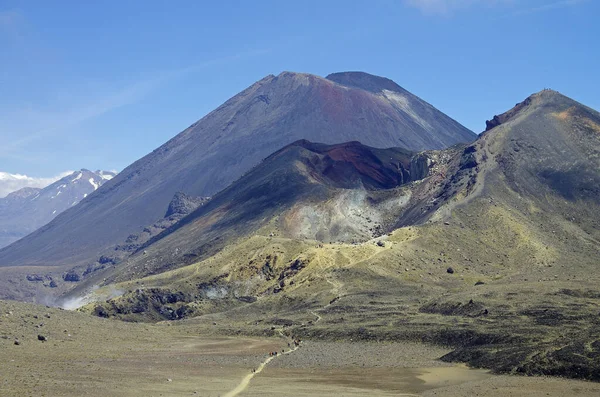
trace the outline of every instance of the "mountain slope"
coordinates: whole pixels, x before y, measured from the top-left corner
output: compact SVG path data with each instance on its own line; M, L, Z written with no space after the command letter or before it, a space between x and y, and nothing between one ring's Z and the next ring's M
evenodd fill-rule
M175 224L139 247L132 257L121 259L117 265L99 273L85 282L83 287L118 279L130 279L166 271L212 255L231 243L258 230L280 216L280 221L276 222L276 233L280 234L349 242L369 239L378 234L386 222L382 219L376 224L349 213L356 210L367 212L369 206L382 208L371 215L374 221L398 210L403 201L398 202L396 188L425 177L428 171L427 158L399 148L383 149L372 148L356 142L334 145L317 144L302 140L291 144L271 155L248 173ZM315 216L311 223L299 218L304 212L323 211L319 206L323 202L339 203L341 213L324 217Z
M270 189L260 189L265 196L252 194L260 204L257 220L242 238L233 238L216 254L204 249L194 264L136 280L134 271L151 274L143 267L168 263L168 247L173 248L191 232L201 232L207 223L221 221L207 204L183 223L125 263L120 274L117 267L104 285L87 296L100 302L84 308L97 315L133 320L185 319L186 324L215 324L223 332L271 335L275 326L284 326L290 333L308 338L367 340L411 340L437 342L456 349L443 358L506 373L567 376L600 381L600 315L598 259L600 254L600 114L554 91L541 91L496 119L494 125L473 144L425 154L429 163L425 178L400 187L367 191L368 200L349 200L363 189L351 184L337 190L321 183L311 192L312 184L299 184L309 196L276 212L268 206ZM391 216L371 238L356 228L351 238L336 230L335 208L349 208L371 217L386 209ZM232 218L222 224L221 236L243 226L245 218ZM252 182L277 170L258 167L248 174ZM374 163L366 162L354 169L373 170ZM121 296L106 300L108 291L120 291Z
M347 73L331 76L327 79L312 75L285 72L277 76L268 76L246 89L157 149L128 167L85 201L62 214L44 228L0 251L0 266L31 265L58 266L69 264L84 264L102 251L159 219L175 193L180 191L191 196L210 196L224 188L274 151L299 139L306 139L330 144L356 140L374 147L399 146L416 150L441 148L455 143L474 140L475 134L386 79L361 73Z
M545 90L530 97L525 101L515 107L518 111L508 119L493 129L496 133L485 132L482 139L490 156L495 156L496 164L502 172L506 185L523 196L536 199L541 209L561 216L565 219L581 227L588 233L600 239L600 214L596 210L600 202L600 114L552 90Z
M77 204L84 198L113 177L114 173L103 171L94 172L83 169L69 175L42 189L36 188L24 188L10 194L4 198L0 198L0 248L8 245L34 231L50 221L63 211Z

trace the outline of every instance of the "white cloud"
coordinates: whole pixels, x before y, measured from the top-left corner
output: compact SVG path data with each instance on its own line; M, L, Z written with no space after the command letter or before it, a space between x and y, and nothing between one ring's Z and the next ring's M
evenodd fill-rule
M4 172L0 172L0 198L4 197L10 193L25 187L30 187L43 188L68 175L72 174L74 171L65 171L53 177L45 178L38 178L20 174L12 174Z

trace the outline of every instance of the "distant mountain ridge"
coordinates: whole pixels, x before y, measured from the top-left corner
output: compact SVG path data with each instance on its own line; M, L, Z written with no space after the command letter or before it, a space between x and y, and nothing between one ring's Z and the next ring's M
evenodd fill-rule
M9 194L26 187L35 188L43 188L72 173L74 171L66 171L52 177L32 177L24 174L4 172L0 170L0 198L4 198Z
M94 172L83 169L64 177L44 188L36 188L26 187L11 193L6 198L0 198L0 248L6 246L32 232L50 221L63 211L75 205L117 174L111 172L98 170Z
M363 73L353 72L330 75L328 79L309 74L284 72L276 76L270 75L255 83L149 154L129 166L87 200L62 214L44 228L13 245L0 251L0 266L29 265L57 266L86 264L104 250L124 240L130 235L162 218L175 193L180 192L196 197L212 196L223 189L272 153L299 139L328 144L357 141L372 147L401 147L413 150L438 149L461 142L469 142L477 138L474 133L389 80Z

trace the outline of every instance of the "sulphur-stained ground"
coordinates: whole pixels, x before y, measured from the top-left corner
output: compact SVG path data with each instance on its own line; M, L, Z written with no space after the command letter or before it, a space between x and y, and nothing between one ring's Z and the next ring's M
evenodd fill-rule
M281 396L326 395L349 396L369 395L376 396L418 395L431 396L458 396L489 395L493 396L600 395L600 384L572 380L492 375L484 370L469 369L465 366L440 362L437 358L447 353L449 349L416 343L368 342L325 342L313 340L301 340L296 350L293 336L288 335L285 328L276 329L275 337L220 336L218 324L173 324L168 322L158 324L132 323L93 317L86 314L28 304L0 301L0 396L11 396ZM265 361L269 361L260 372L256 371ZM268 354L275 351L279 354L273 358Z

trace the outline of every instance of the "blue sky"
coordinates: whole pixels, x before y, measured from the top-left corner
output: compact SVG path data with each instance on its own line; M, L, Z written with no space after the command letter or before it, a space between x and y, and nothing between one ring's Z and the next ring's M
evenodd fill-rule
M505 110L542 88L553 88L595 109L600 109L598 90L600 2L593 0L468 0L272 1L175 1L0 1L0 171L46 177L78 168L120 170L165 142L230 97L266 75L287 70L325 75L335 71L360 70L388 77L478 133L485 128L485 120Z

